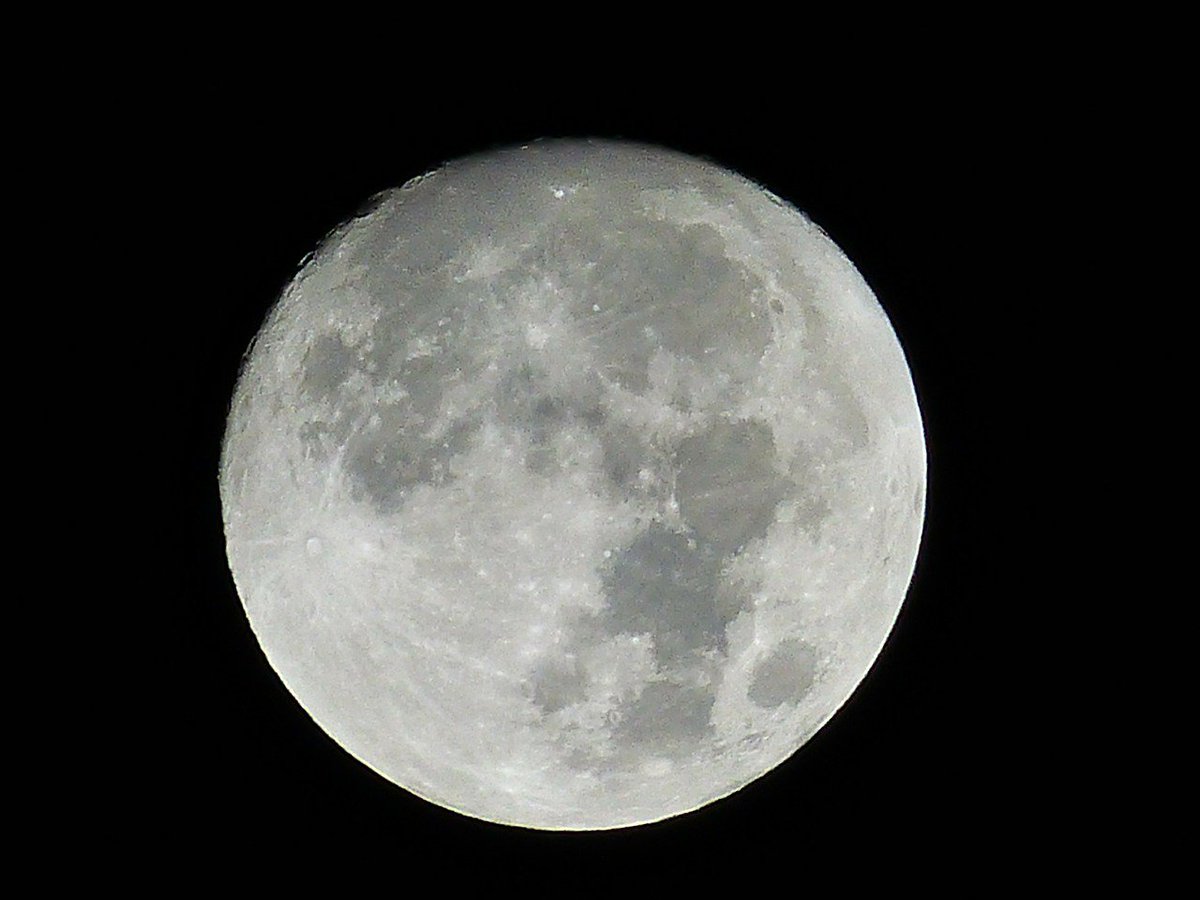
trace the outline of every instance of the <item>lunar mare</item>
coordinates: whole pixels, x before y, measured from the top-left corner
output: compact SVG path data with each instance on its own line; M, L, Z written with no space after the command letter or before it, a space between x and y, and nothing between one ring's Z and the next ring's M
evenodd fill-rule
M915 564L924 511L925 455L921 418L905 358L881 306L854 267L818 227L767 191L709 163L655 148L617 142L545 142L461 160L387 194L329 236L286 288L248 353L229 414L220 475L228 559L250 623L273 669L320 727L366 765L422 798L481 819L547 829L603 829L654 821L696 808L741 788L791 755L843 704L872 664L897 616Z

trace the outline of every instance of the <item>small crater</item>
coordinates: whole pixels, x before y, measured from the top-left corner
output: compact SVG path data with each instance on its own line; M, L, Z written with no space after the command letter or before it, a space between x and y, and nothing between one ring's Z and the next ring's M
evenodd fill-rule
M799 640L792 639L781 642L770 655L756 666L748 692L748 697L752 703L763 708L774 708L786 703L797 703L812 687L816 670L816 657L813 649Z

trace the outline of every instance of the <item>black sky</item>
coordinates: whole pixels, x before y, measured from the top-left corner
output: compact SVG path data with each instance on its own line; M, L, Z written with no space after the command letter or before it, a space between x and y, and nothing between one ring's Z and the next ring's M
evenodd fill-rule
M187 115L173 115L158 137L163 201L185 206L165 250L180 289L161 322L179 336L171 410L182 437L172 469L180 512L170 538L180 566L180 595L162 625L172 637L161 680L170 690L159 706L166 764L141 770L154 800L154 820L202 858L216 858L238 844L403 848L405 858L506 859L568 871L606 859L638 864L671 858L741 860L753 871L774 859L814 859L849 848L901 847L912 864L970 850L1006 808L1004 765L1014 759L997 705L997 652L1009 629L995 605L998 579L990 434L995 425L996 326L1012 286L996 266L1021 248L998 249L999 216L1014 202L1014 165L1029 154L1031 135L1014 96L990 78L971 91L935 67L917 67L910 76L829 97L801 70L792 89L741 99L706 93L686 78L665 80L651 89L547 91L541 82L467 96L448 89L419 102L365 109L330 92L310 98L234 90L229 84L188 92ZM896 628L873 670L838 715L792 758L734 796L690 815L653 826L595 835L551 835L489 825L438 809L405 793L350 758L313 724L273 675L249 630L224 560L216 465L224 419L240 359L263 316L306 252L372 195L470 151L552 136L622 137L655 143L708 158L756 180L809 214L854 261L888 313L908 356L926 423L930 471L926 529L915 579Z

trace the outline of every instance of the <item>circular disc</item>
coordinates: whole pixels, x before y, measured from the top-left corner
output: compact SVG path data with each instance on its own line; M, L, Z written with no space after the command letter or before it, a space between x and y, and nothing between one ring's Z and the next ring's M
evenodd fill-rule
M467 158L387 194L330 236L284 291L248 354L229 415L220 478L229 561L252 628L274 669L312 718L348 752L398 785L442 806L488 820L549 829L602 829L654 821L696 808L741 788L791 755L841 706L870 667L895 620L914 567L924 512L925 457L921 419L906 361L884 313L853 266L820 229L769 192L712 164L656 148L615 142L548 142Z

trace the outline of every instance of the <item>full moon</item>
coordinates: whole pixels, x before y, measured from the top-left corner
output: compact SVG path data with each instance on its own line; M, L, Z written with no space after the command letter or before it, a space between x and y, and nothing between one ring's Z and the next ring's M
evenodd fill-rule
M283 291L246 356L229 413L219 476L228 560L251 627L274 671L316 723L350 754L392 782L434 804L489 821L554 830L606 829L662 820L730 795L787 759L839 709L867 673L894 624L914 569L924 515L926 467L922 419L904 353L882 308L853 265L818 226L769 191L707 161L624 141L552 141L467 157L373 199L368 209L330 234Z

